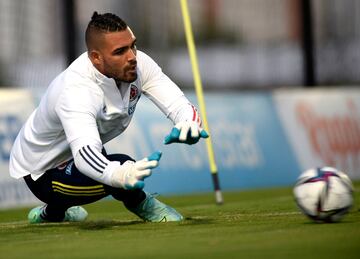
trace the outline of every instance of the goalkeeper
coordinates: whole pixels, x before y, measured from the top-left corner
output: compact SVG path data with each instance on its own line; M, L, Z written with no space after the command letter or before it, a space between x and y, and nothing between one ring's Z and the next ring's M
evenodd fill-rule
M162 154L158 151L141 160L137 161L125 154L106 154L103 145L120 134L128 127L138 102L143 93L176 125L165 138L164 143L169 144L174 142L194 144L201 138L209 137L201 127L201 121L197 111L180 90L162 71L160 67L146 54L136 49L136 38L131 30L123 20L117 16L109 13L101 14L94 12L85 32L87 51L80 56L64 71L52 81L37 108L28 119L15 140L10 156L10 173L12 177L24 180L34 195L46 205L33 208L28 215L29 223L72 221L84 221L88 213L80 205L91 203L110 195L123 203L127 209L148 222L181 221L184 217L174 209L161 202L150 194L143 191L145 178L151 176L151 170L158 166Z

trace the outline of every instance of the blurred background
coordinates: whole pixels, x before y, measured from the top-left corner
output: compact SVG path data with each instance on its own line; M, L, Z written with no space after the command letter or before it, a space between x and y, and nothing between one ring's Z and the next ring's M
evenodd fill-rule
M266 88L325 85L359 85L360 75L357 71L360 66L360 53L358 48L360 36L360 1L353 0L190 0L189 4L204 87L208 89L231 89ZM166 73L183 88L192 88L192 75L186 45L179 0L101 0L58 0L0 0L0 86L5 86L44 89L52 79L80 54L85 51L84 38L84 31L94 11L116 13L130 25L138 39L138 48L147 51L163 68Z
M360 179L360 65L360 0L188 0L204 91L211 138L218 168L221 187L225 190L293 185L300 172L310 168L325 166L333 166L345 172L354 180ZM192 103L197 104L179 0L0 0L0 208L28 205L37 202L22 181L13 180L8 173L8 163L12 145L23 123L37 105L40 97L52 80L82 53L86 51L84 40L85 29L94 11L115 13L127 22L136 35L138 48L149 54L184 91ZM105 145L109 152L128 154L137 160L157 149L163 150L162 166L147 182L148 191L168 194L177 193L210 191L212 187L207 154L204 140L194 146L178 145L165 146L161 144L172 125L145 97L137 106L137 111L128 130L118 138Z

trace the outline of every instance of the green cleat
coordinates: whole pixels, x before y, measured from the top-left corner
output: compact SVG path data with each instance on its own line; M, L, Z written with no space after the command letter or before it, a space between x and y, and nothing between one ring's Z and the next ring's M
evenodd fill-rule
M64 222L80 222L85 221L88 215L88 213L83 207L79 206L75 206L68 208L65 214Z
M146 197L144 201L140 203L137 207L133 208L128 207L126 208L135 214L145 221L152 222L166 222L181 221L185 218L173 208L161 202L155 198L152 194L146 193Z
M41 214L45 206L39 206L34 208L29 212L28 217L28 219L30 224L42 223L47 222L41 216Z
M88 215L87 211L83 208L79 206L75 206L68 208L65 213L65 216L63 222L80 222L85 221ZM39 206L34 208L29 212L28 217L29 223L32 224L42 223L49 222L41 216L42 213L46 206L47 205L43 206Z

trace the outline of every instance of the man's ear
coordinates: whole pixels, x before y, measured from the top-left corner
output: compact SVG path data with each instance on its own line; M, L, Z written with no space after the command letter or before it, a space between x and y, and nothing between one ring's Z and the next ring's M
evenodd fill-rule
M91 50L88 55L89 55L89 57L94 66L100 66L102 63L102 57L100 53L96 50Z

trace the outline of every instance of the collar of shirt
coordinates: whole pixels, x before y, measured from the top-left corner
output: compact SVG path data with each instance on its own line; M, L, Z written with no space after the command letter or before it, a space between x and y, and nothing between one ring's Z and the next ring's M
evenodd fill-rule
M122 96L116 83L114 79L108 77L99 72L91 62L88 58L89 65L92 71L93 78L96 83L102 90L104 94L104 104L106 107L106 115L113 115L121 113L127 112L127 108L129 103L129 91L125 92L124 96Z

